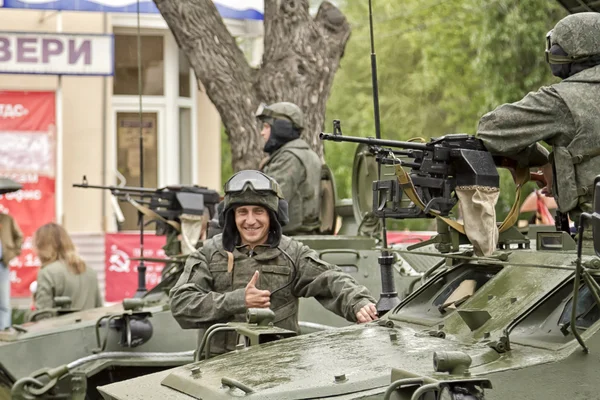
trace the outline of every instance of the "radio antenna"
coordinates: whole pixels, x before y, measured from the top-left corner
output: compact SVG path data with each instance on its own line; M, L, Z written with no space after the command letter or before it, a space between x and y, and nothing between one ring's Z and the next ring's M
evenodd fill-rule
M393 270L393 266L394 258L388 250L382 250L380 257L378 259L380 270L382 286L380 297L376 307L380 317L400 303L400 300L396 291ZM371 56L371 66L373 99L373 106L376 138L381 140L380 114L379 107L378 79L377 78L377 62L375 50L373 21L372 6L372 0L369 0L369 20L370 34ZM382 219L382 243L383 249L388 249L386 220L384 216ZM381 163L378 161L378 180L381 180Z

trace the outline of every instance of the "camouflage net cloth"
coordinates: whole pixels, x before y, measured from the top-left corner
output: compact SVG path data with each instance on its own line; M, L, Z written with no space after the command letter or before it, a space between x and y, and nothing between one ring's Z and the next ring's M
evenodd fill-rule
M463 217L465 234L473 245L475 255L480 256L488 256L492 254L497 246L499 235L499 231L496 222L496 215L495 206L498 200L500 192L498 188L483 186L462 186L455 189L457 195L459 199L459 209Z
M206 236L208 222L208 213L206 212L202 215L183 214L180 216L181 224L181 233L183 245L181 250L183 254L189 254L196 251L196 246L199 240L204 240Z

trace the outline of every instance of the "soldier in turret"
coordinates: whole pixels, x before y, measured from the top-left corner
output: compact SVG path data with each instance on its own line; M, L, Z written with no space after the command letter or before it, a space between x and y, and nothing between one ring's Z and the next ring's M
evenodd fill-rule
M320 260L317 253L301 243L282 234L282 228L287 222L287 204L276 181L259 171L246 170L236 174L225 184L225 196L220 222L224 232L206 241L201 249L189 256L183 274L171 292L171 311L183 329L199 328L201 337L208 327L216 323L244 321L247 308L269 308L275 312L274 324L279 327L298 332L298 297L314 297L326 308L350 321L363 323L377 319L375 300L367 289L337 267ZM235 333L220 332L210 348L217 354L235 349Z
M491 153L512 158L522 167L541 167L548 183L544 193L554 196L562 213L568 213L572 221L578 221L581 211L591 211L592 189L593 182L600 170L600 13L586 12L566 16L547 34L546 59L554 75L562 79L560 83L539 89L515 103L503 105L483 116L479 123L478 135ZM550 154L539 142L543 141L553 147Z
M284 197L289 205L289 222L283 229L283 233L287 235L306 234L314 234L319 233L320 186L322 162L320 158L300 136L304 126L304 118L303 113L297 105L287 102L281 102L266 106L261 106L257 113L257 118L263 123L261 134L265 141L264 150L270 156L263 161L260 168L264 173L272 177L279 183Z

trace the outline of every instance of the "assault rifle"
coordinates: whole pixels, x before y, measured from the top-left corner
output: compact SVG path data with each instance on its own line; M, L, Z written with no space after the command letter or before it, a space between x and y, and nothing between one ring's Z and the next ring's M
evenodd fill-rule
M399 165L407 173L398 179L386 180L377 180L373 182L373 214L380 218L432 218L432 213L446 217L458 201L455 192L455 187L470 186L499 187L499 176L494 158L486 149L481 140L473 136L464 134L454 134L432 139L426 143L343 136L339 120L334 120L334 134L320 133L320 139L325 140L366 144L380 165ZM405 199L406 194L409 198Z

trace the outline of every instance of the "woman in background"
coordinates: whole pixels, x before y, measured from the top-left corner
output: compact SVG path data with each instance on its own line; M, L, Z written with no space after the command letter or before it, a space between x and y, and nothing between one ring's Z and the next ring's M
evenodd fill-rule
M102 306L103 304L95 271L87 267L85 263L77 253L71 239L65 229L55 223L49 223L37 229L34 239L34 246L41 263L41 268L38 273L37 286L34 297L36 309L54 308L53 299L58 296L67 296L71 298L71 308L83 310Z

